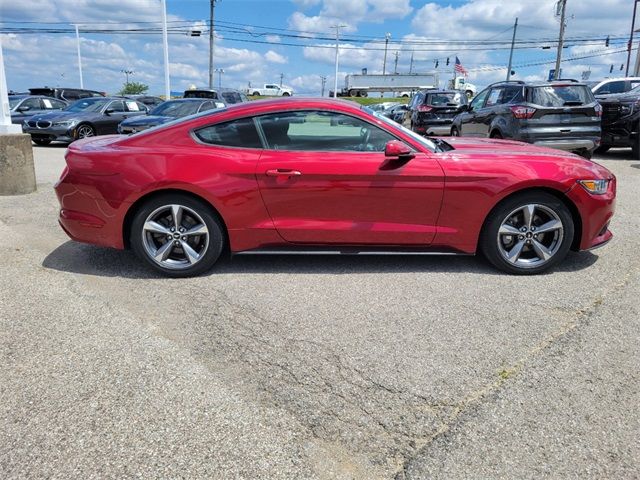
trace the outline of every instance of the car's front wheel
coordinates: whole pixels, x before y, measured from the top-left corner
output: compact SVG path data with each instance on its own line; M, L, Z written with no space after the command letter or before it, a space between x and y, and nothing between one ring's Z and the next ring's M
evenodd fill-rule
M560 262L569 251L574 235L574 223L570 212L567 207L560 199L546 192L530 192L511 197L500 204L492 211L483 228L479 246L481 251L490 262L499 269L514 274L536 274L548 269Z
M174 277L186 277L200 274L212 268L221 255L225 243L224 228L220 221L209 206L198 200L182 194L166 194L154 198L142 205L135 214L131 226L130 243L135 253L150 266L166 275Z
M96 135L96 131L95 130L91 125L85 124L80 124L76 129L75 133L76 139L82 139L92 137Z
M50 139L32 138L32 140L36 145L41 146L46 146L50 144L51 142L51 140Z
M457 127L452 127L451 132L451 136L456 137L460 136L460 133Z

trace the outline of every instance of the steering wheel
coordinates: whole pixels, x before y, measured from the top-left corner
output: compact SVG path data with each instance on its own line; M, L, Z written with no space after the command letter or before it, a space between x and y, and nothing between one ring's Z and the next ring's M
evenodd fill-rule
M371 133L371 130L365 127L361 127L360 133L361 139L360 151L367 151L367 148Z

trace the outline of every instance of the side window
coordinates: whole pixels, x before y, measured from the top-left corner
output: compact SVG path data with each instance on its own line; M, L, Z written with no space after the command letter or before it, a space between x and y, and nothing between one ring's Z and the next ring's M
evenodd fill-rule
M512 86L504 88L502 96L499 103L506 104L518 102L523 101L522 86Z
M233 147L262 149L262 145L254 123L252 118L245 118L237 120L212 125L198 129L195 133L196 137L203 142L214 145Z
M115 112L126 112L125 107L123 102L121 101L114 101L109 104L107 108L111 109Z
M484 102L489 92L488 88L478 94L472 101L470 105L472 109L476 110L480 108L482 108Z
M215 102L207 101L201 104L198 110L198 112L202 112L208 110L215 109L216 107L214 103Z
M61 95L62 97L68 101L74 101L78 99L89 97L91 95L85 94L82 92L74 90L64 90Z
M41 107L40 99L38 98L29 98L25 100L24 100L20 106L20 108L28 107L31 110L39 110L43 107Z
M603 94L608 93L612 94L617 93L623 93L625 90L625 81L614 81L606 84L598 88L597 94Z
M493 106L499 103L500 103L500 98L502 94L503 90L503 88L493 88L490 93L489 95L485 106L488 107Z
M276 150L305 151L322 151L383 152L388 141L395 140L394 136L379 128L360 119L339 113L324 111L299 111L297 112L285 112L258 117L258 121L266 138L268 148Z
M640 81L634 80L633 79L630 83L630 88L633 89L638 87L639 85L640 87Z
M42 99L45 109L49 110L52 109L62 109L66 107L65 103L59 100L55 99L43 98L45 99Z

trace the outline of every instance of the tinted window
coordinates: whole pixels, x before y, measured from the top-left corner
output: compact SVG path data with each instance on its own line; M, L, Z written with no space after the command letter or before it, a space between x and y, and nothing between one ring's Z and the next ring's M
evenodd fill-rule
M387 142L396 139L392 135L377 127L360 119L337 113L324 111L285 112L262 116L258 120L266 138L268 148L279 150L306 151L384 151Z
M493 88L489 94L488 98L485 105L487 107L489 107L500 103L500 98L502 94L503 90L503 88L499 87L501 88Z
M610 93L611 94L617 93L621 93L625 92L626 82L624 81L613 81L599 87L596 92L598 94Z
M531 102L544 107L558 107L585 104L592 103L594 99L590 90L585 85L550 85L546 86L535 87L531 89Z
M502 96L499 103L505 104L518 102L522 102L524 100L523 93L523 88L520 86L510 86L504 88Z
M65 108L67 104L59 100L55 99L46 98L42 100L45 109L60 109Z
M486 89L478 94L472 101L470 105L473 109L477 109L482 108L483 103L489 92L489 89Z
M458 106L463 104L466 105L467 103L467 99L466 95L462 92L437 92L435 93L431 93L425 101L424 103L429 105L438 106Z
M229 104L233 104L242 102L240 97L237 93L233 92L222 92L221 95L226 103Z
M150 113L151 115L168 116L178 118L196 113L200 104L198 101L181 101L177 100L175 101L167 101L154 108Z
M215 109L216 107L215 103L211 101L206 101L201 104L199 109L197 110L200 112L202 112L208 110Z
M195 132L196 136L203 142L215 145L248 148L263 148L252 118L246 118L228 122L222 123L205 127L200 129Z
M126 111L125 107L124 102L120 101L114 101L110 104L109 104L108 108L113 110L115 112L124 112Z
M36 98L30 98L23 101L19 108L22 108L29 107L30 110L40 110L41 106L40 99Z
M214 91L192 90L188 90L190 91L185 91L183 97L186 98L207 98L218 99L218 94Z

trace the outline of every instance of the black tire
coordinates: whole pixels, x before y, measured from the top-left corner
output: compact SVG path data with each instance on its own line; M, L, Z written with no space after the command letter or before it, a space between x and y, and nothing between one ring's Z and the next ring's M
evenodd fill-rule
M169 193L157 196L144 203L136 212L131 223L130 244L133 250L140 259L155 270L171 277L187 277L199 275L211 269L218 260L226 244L223 224L211 207L203 202L190 196L176 193ZM192 265L188 259L187 250L180 247L180 237L166 241L164 234L150 232L144 228L146 221L157 212L160 217L165 209L169 209L169 216L164 218L175 218L170 214L172 205L180 205L183 209L182 214L176 215L182 217L180 224L192 228L202 220L205 224L208 235L208 240L202 236L187 237L194 252L199 253L199 257ZM169 242L176 243L175 248L170 246L167 260L154 260L149 250L158 244L157 254L164 245ZM161 223L161 226L170 228L171 222ZM176 262L171 267L167 266L170 262ZM201 218L195 219L194 213Z
M284 92L282 96L285 97L287 97L291 95L287 92Z
M600 154L606 153L611 147L610 145L601 145L594 149L593 153Z
M52 141L53 140L47 139L42 139L32 138L32 140L36 145L41 146L45 146L49 145Z
M253 92L252 96L258 96L261 94L257 91Z
M460 135L460 133L457 127L453 126L451 130L451 136L454 137L459 137Z
M576 153L580 156L588 160L590 160L592 157L594 152L590 150L583 150L579 152Z
M553 195L540 191L532 191L514 195L504 200L493 209L485 221L479 240L479 250L491 264L500 270L512 274L528 275L540 273L554 266L564 259L572 244L574 235L574 223L570 211L562 201ZM535 205L532 226L533 230L521 231L526 222L521 227L511 221L519 218L528 205ZM561 229L551 230L546 233L534 233L543 225L549 225L550 219L561 224ZM551 255L546 259L535 251L541 244ZM518 235L507 233L499 233L502 226L516 229ZM507 259L508 254L514 256L511 261ZM523 214L522 219L526 220Z
M502 139L504 138L500 132L496 130L495 130L490 134L490 138L497 139Z

